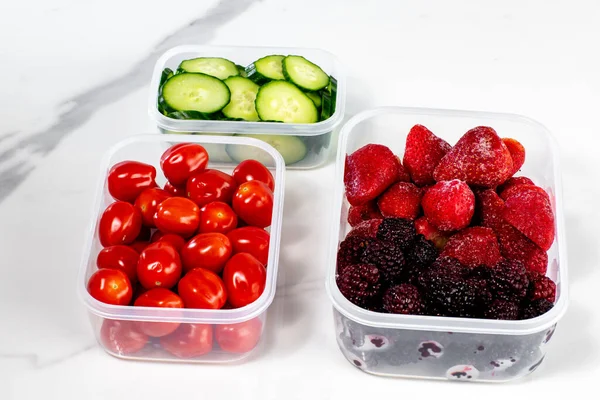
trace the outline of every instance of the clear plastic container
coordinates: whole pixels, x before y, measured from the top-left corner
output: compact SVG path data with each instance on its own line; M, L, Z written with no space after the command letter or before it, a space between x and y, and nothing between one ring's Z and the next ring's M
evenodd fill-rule
M156 62L150 87L148 107L150 117L154 120L162 133L225 134L248 135L275 135L281 138L268 138L276 146L289 146L288 136L296 136L306 147L306 154L301 160L285 166L295 169L309 169L319 166L326 161L331 145L332 132L342 121L345 109L346 87L346 78L342 65L335 56L325 50L305 48L263 47L206 46L185 45L173 48L164 53ZM337 81L336 109L331 117L321 122L310 124L299 124L264 122L197 120L179 120L167 117L157 109L157 100L162 70L168 67L175 71L182 60L200 57L221 57L226 58L240 65L246 66L260 58L271 54L290 55L301 55L318 65L328 74L334 77Z
M378 375L471 381L507 381L527 375L537 368L545 356L546 344L550 339L557 323L566 311L568 297L567 258L562 203L562 192L557 145L547 129L533 120L515 115L460 111L390 107L384 107L363 112L349 120L341 129L338 150L332 225L328 264L327 289L334 308L337 342L343 354L352 364L366 372ZM349 302L340 292L336 283L336 253L339 245L351 228L346 220L349 206L345 198L343 181L344 163L346 155L369 143L379 143L387 146L402 158L407 134L414 124L423 124L450 143L455 143L467 130L480 125L492 126L501 136L518 139L527 149L527 160L520 173L531 178L548 192L552 200L556 218L556 239L549 252L548 276L557 283L557 298L554 308L542 316L527 320L511 321L385 314L367 311Z
M111 149L104 159L96 199L78 279L78 290L81 298L88 310L94 333L99 343L108 353L121 358L141 360L197 362L202 363L228 363L242 360L258 350L265 325L266 313L275 296L278 267L284 192L284 164L280 154L272 147L259 140L241 137L233 137L157 135L138 135L121 142ZM202 144L209 153L209 168L215 168L230 174L235 166L231 163L224 163L218 160L220 146L231 146L235 149L250 151L264 162L271 171L275 180L273 215L270 229L270 243L265 290L255 302L241 308L216 310L196 309L153 308L109 305L96 300L88 293L86 286L90 276L97 270L96 258L102 248L98 236L98 223L105 208L114 201L107 189L107 175L110 168L116 163L127 160L141 161L155 166L157 170L157 183L162 187L166 181L160 171L159 161L162 154L171 145L183 142L192 142ZM144 322L180 324L178 329L172 334L175 344L170 346L174 353L164 349L160 338L150 338L140 350L136 344L140 341L135 325ZM245 336L246 347L240 342L236 352L222 350L217 342L218 331L225 331L232 337ZM199 338L212 335L212 350L200 356L188 356L202 352ZM259 341L253 347L254 337Z

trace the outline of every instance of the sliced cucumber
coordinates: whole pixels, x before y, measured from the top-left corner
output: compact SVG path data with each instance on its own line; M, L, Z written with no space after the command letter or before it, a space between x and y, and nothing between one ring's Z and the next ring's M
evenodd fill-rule
M167 117L175 119L186 120L210 120L215 119L215 114L208 114L195 111L175 111L167 113Z
M285 57L281 55L269 55L256 61L247 68L246 69L247 76L252 80L258 84L262 84L272 80L285 80L282 69L282 61Z
M303 89L311 91L317 91L326 87L329 82L329 76L317 65L300 56L291 55L284 58L282 62L283 72L285 79L293 83Z
M173 72L170 68L165 68L162 72L159 84L159 88L171 77L172 77L174 73Z
M320 95L314 92L306 92L305 94L311 99L317 108L320 108L322 103L322 100Z
M219 79L225 79L231 76L235 76L240 75L236 64L224 58L217 58L202 57L181 61L177 71L201 73L213 76Z
M287 166L298 162L305 158L307 152L307 148L304 142L296 136L280 135L267 135L261 134L253 135L245 134L235 135L237 136L250 137L264 141L274 147L282 156ZM254 159L268 166L273 166L273 161L270 155L261 149L247 146L237 145L227 145L227 152L234 162L240 162L249 159Z
M318 121L318 112L316 106L310 98L294 85L288 82L282 81L273 81L266 84L259 89L255 102L258 115L262 121L278 121L290 123L313 123Z
M238 69L239 76L243 77L247 77L246 70L247 69L243 66L238 64L236 64L236 68Z
M247 78L236 76L225 79L224 82L228 87L231 93L231 97L227 106L221 112L228 118L240 118L247 121L260 121L255 106L255 101L259 88L257 84Z
M197 111L203 113L213 113L218 111L225 107L229 102L230 98L230 91L226 84L222 81L214 77L200 73L181 73L173 76L165 82L161 90L161 94L165 104L171 109L175 111Z
M337 80L331 76L329 86L321 91L322 105L320 119L322 121L326 120L334 114L336 106L337 92Z

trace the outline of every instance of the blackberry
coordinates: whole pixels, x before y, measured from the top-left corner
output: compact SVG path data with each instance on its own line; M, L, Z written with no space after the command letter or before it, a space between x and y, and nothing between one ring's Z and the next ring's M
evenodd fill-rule
M504 320L517 320L519 316L520 309L518 304L516 303L503 300L495 300L488 308L485 313L485 318L491 319Z
M544 314L554 307L552 303L545 299L539 299L525 304L521 312L521 319L528 319L537 317Z
M374 305L381 296L381 278L380 273L377 267L373 265L363 264L357 264L346 267L338 276L336 281L341 293L350 301L357 306L368 309Z
M402 275L402 270L405 265L405 259L403 251L401 250L399 246L393 243L376 240L368 246L360 258L360 262L366 264L376 265L379 269L382 276L389 284L399 283Z
M474 268L470 271L469 272L469 277L487 280L491 277L491 268L487 266L483 265L481 265Z
M384 218L379 226L377 233L377 237L378 239L394 243L404 250L409 248L414 240L416 235L416 232L413 221L407 219L397 218Z
M383 300L383 308L390 313L397 314L420 315L424 310L424 305L419 291L415 286L408 284L401 284L390 288L386 291Z
M526 296L529 283L526 270L523 264L516 260L502 260L495 266L491 268L490 275L488 282L490 290L494 295L496 299L498 299L515 302L520 302Z
M347 266L360 263L361 256L374 240L371 238L359 236L351 236L353 237L348 237L340 243L340 245L337 256L337 268L338 274L341 274Z
M531 301L541 299L545 299L553 303L555 301L556 293L556 285L551 279L544 275L536 272L528 272L529 284L527 294L527 298Z
M419 269L424 269L430 266L438 257L438 252L434 244L426 239L424 236L419 234L414 241L406 253L407 258L409 263Z
M491 295L487 289L485 281L473 279L464 279L459 277L448 275L444 275L442 270L437 270L429 273L428 286L423 288L425 296L426 310L437 315L456 317L480 317L491 300Z

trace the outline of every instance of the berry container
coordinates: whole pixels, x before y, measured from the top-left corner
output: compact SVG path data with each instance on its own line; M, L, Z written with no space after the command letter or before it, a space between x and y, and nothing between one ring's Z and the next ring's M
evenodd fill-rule
M277 149L293 152L304 151L305 155L299 162L286 162L286 167L294 169L309 169L321 165L326 161L331 145L332 131L341 124L344 115L346 92L346 79L343 66L334 55L324 50L309 48L212 46L185 45L175 47L165 52L156 62L150 86L148 106L149 115L156 123L160 133L216 134L222 135L261 135ZM162 70L168 67L175 71L182 60L200 57L220 57L228 59L242 66L247 66L258 59L271 54L292 55L300 55L320 66L326 73L334 77L337 81L336 107L333 115L324 121L308 124L214 120L182 120L170 118L162 114L157 107L157 102ZM299 138L300 142L289 138L289 136ZM223 152L225 159L229 158L227 153ZM296 146L305 147L299 150Z
M547 343L551 338L557 323L566 311L568 296L567 258L558 149L554 139L544 126L528 118L516 115L462 111L391 107L382 107L360 113L348 121L340 131L331 227L331 235L326 286L333 305L337 342L341 351L351 364L364 371L375 375L450 380L499 382L508 381L528 375L540 365L546 354ZM548 253L549 263L547 275L557 283L557 296L555 305L550 311L536 318L514 321L387 314L368 311L353 304L342 295L336 284L336 253L339 245L351 228L346 221L349 205L345 198L343 179L345 157L368 143L379 143L387 146L396 154L402 158L407 134L414 124L422 124L453 145L468 130L478 125L492 126L501 137L511 137L520 141L527 149L527 159L520 173L531 178L549 193L556 217L556 238Z
M284 165L281 155L273 148L264 142L252 138L179 135L137 135L121 142L112 148L105 157L102 164L95 203L80 268L77 287L80 297L88 310L93 331L100 346L111 355L125 359L204 363L228 363L240 361L259 351L266 321L267 310L274 299L276 288L283 207ZM163 152L172 145L180 142L192 142L201 144L207 149L209 156L208 168L215 168L230 174L236 165L217 161L221 145L249 151L260 158L271 171L275 180L273 215L270 229L270 243L265 290L256 301L241 308L213 310L203 309L185 309L123 306L110 305L98 301L88 293L86 286L90 276L97 270L96 258L102 248L98 236L98 224L103 211L113 200L107 189L107 177L109 169L116 163L127 160L135 160L154 165L157 170L157 183L162 187L166 181L160 170L159 160ZM149 338L143 348L131 351L139 336L134 326L142 322L181 324L173 334L188 334L193 338L202 334L212 336L212 350L203 355L191 356L189 350L193 348L193 339L190 346L175 345L177 355L164 350L160 338ZM219 329L235 334L246 334L246 338L251 344L235 353L222 350L215 339Z

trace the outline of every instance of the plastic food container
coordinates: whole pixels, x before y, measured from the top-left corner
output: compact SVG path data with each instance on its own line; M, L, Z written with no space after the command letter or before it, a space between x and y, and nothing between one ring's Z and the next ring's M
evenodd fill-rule
M546 345L551 338L557 323L566 311L568 295L567 260L562 204L562 192L557 145L547 129L535 121L516 115L458 111L389 107L385 107L363 112L348 121L341 130L338 150L331 238L328 263L329 267L326 286L333 305L337 340L340 349L349 362L366 372L377 375L470 381L507 381L525 376L535 370L543 361L546 351ZM547 275L557 283L557 298L554 308L544 315L528 320L510 321L387 314L371 312L354 305L343 296L336 285L336 257L338 246L350 229L346 221L349 206L345 198L343 181L344 163L346 155L369 143L379 143L387 146L402 158L407 133L414 124L422 124L452 144L456 142L467 130L480 125L492 126L502 137L512 137L520 141L527 149L527 160L521 172L548 191L552 200L556 219L557 238L549 252L549 265Z
M346 78L342 65L334 55L324 50L305 48L265 47L201 46L186 45L173 48L164 53L156 62L150 87L148 107L150 117L155 121L161 133L223 134L271 136L268 140L279 150L284 150L277 147L289 146L289 141L285 137L294 136L300 139L306 148L306 154L299 162L287 163L287 167L297 169L307 169L317 167L326 161L331 145L332 132L342 121L345 109L346 87ZM264 122L197 120L180 120L167 117L158 110L157 103L161 74L164 68L176 70L181 61L198 57L223 57L241 65L246 66L260 58L271 54L292 55L301 55L318 65L327 73L337 80L336 110L328 120L311 124L299 124Z
M259 140L241 137L233 137L157 135L138 135L121 142L111 149L104 159L94 208L78 278L78 289L80 296L88 310L93 330L99 343L109 354L126 359L162 361L179 361L203 363L227 363L242 360L260 348L260 341L253 347L253 338L262 338L266 320L266 313L275 296L278 267L284 192L284 165L280 154L270 146ZM127 160L141 161L155 166L157 170L157 183L162 187L166 181L160 171L159 160L163 152L172 145L181 142L193 142L202 144L209 153L209 168L215 168L230 174L236 165L214 161L213 157L218 160L220 146L231 146L235 149L250 151L267 163L275 179L274 203L272 221L270 228L270 245L265 289L262 295L254 302L242 308L214 310L196 309L147 308L128 306L114 306L97 301L88 293L86 286L90 276L97 270L96 259L102 247L98 238L98 225L102 212L113 200L107 189L107 177L109 169L116 163ZM132 353L132 343L137 342L134 325L145 322L181 324L174 334L181 334L181 342L171 346L179 356L165 350L159 338L150 338L144 347ZM217 330L227 330L230 337L245 336L247 341L238 345L238 352L230 352L222 350L216 340ZM212 336L212 350L206 354L195 357L188 357L194 350L194 345L204 335Z

